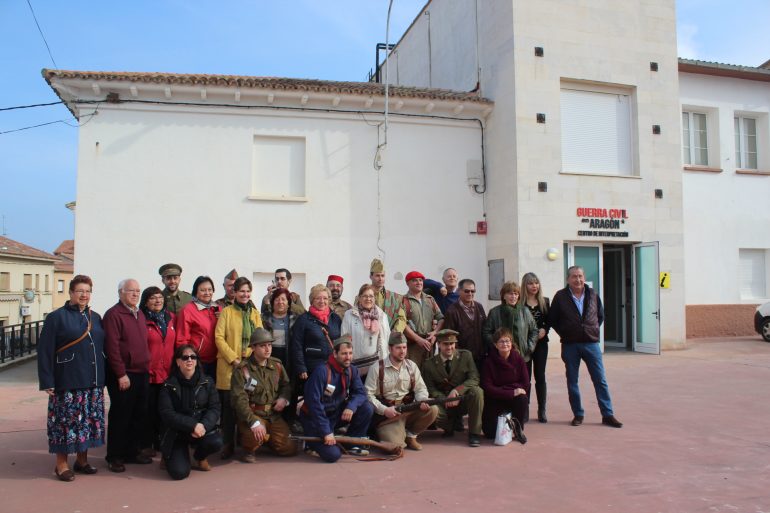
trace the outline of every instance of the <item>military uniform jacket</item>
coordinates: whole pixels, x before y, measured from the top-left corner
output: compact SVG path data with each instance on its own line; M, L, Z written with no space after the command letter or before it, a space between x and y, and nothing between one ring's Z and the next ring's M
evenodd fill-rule
M342 320L346 311L352 309L352 305L349 303L341 299L335 301L330 301L329 305L332 311L334 311Z
M445 364L440 354L432 356L423 363L422 375L431 397L438 398L446 397L454 389L461 395L470 388L479 386L479 375L471 351L460 349L454 353L450 366L450 374L446 372Z
M253 355L240 363L233 372L231 380L231 403L238 421L243 421L250 425L261 418L270 420L281 415L272 409L274 402L279 398L283 398L288 402L291 397L291 388L288 375L282 363L276 358L270 357L264 366L258 365ZM253 391L245 391L244 386L246 380L243 370L244 366L248 370L248 374L257 382Z
M172 295L168 288L164 288L162 292L165 302L165 308L172 313L176 314L185 306L192 301L193 297L190 293L180 290L178 290L176 295Z

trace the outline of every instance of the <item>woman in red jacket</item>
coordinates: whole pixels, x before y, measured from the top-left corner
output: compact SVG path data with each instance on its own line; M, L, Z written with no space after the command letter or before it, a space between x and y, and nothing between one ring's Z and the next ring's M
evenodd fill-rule
M495 350L491 350L488 356L484 361L481 379L481 386L484 391L484 407L482 415L482 429L486 438L495 438L498 416L510 412L512 416L513 428L515 439L522 443L526 443L526 438L523 433L524 420L528 407L528 397L530 390L530 379L526 364L518 351L517 345L513 343L513 336L510 330L506 328L500 328L493 334L493 341Z
M157 402L159 393L165 381L168 377L173 358L176 337L175 322L175 316L165 308L165 302L161 288L152 286L145 289L142 294L139 305L145 316L148 335L148 346L150 353L149 376L148 421L146 425L147 430L142 444L148 456L154 456L160 445L161 422L158 413Z
M211 278L207 276L199 276L195 281L192 289L193 301L180 310L177 315L176 326L176 347L186 344L192 345L198 354L202 370L207 376L216 377L217 348L215 341L215 330L220 311L219 305L213 300L214 290L214 284Z

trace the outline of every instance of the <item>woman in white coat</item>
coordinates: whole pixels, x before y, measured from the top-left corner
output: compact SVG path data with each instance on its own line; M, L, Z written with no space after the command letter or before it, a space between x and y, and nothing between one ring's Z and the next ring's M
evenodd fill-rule
M362 379L366 376L369 367L388 354L388 341L390 334L390 328L389 319L382 309L375 304L375 288L370 284L364 284L360 289L354 307L346 312L342 322L341 335L351 335L353 347L353 363L358 369Z

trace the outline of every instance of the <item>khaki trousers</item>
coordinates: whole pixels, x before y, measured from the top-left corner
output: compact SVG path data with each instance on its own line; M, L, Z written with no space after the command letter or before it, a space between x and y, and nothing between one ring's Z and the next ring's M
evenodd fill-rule
M297 454L297 448L295 442L290 439L290 429L287 423L281 417L277 417L271 420L260 418L260 422L265 426L267 432L270 436L266 444L280 456L291 456ZM263 444L257 441L247 422L238 421L238 431L241 445L246 452L252 453L258 449Z
M482 436L482 432L483 390L477 386L466 388L463 394L466 397L460 405L452 408L447 408L442 405L437 405L439 412L436 421L437 426L446 431L454 431L454 419L458 417L461 419L463 415L468 414L468 422L469 434Z
M426 412L420 409L403 414L397 420L382 424L377 427L377 434L380 440L397 444L399 444L402 448L406 446L405 441L407 430L416 436L424 431L435 421L438 414L438 407L434 405Z

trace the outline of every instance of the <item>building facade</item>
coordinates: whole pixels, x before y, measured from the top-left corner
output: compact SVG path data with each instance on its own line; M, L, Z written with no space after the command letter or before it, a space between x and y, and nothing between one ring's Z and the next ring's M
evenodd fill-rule
M12 325L42 320L53 310L52 299L52 291L55 256L0 235L0 326Z
M57 259L54 265L54 275L53 308L55 309L61 307L69 300L69 286L73 277L75 252L74 240L64 240L53 252Z

